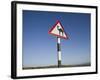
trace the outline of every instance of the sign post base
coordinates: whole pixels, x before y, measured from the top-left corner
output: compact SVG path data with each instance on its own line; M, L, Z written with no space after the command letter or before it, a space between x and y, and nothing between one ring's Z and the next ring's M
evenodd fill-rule
M61 61L59 59L58 64L58 68L61 67Z

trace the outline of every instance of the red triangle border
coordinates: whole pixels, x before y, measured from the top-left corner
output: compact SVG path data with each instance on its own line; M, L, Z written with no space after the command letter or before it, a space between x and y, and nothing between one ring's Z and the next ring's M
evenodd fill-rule
M57 20L53 27L50 29L48 33L55 36L65 39L69 39L68 36L65 31L64 30L65 33L65 34L67 37L66 38L62 36L52 33L51 32L56 26L59 22L60 24L63 29L63 30L65 29L64 28L59 20Z

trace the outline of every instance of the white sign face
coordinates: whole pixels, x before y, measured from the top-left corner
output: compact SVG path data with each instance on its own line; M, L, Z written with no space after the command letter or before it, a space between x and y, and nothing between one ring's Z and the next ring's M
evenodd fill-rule
M61 21L57 21L55 25L49 30L49 34L51 34L58 37L65 39L69 38L68 37L65 32L63 27L60 22Z

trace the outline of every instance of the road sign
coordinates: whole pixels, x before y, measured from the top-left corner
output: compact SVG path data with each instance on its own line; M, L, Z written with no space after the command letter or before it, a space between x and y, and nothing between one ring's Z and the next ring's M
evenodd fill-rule
M60 21L57 21L55 25L49 30L49 34L51 34L60 38L67 39L68 39L68 37L64 30L63 26L62 26Z
M58 67L61 67L61 48L60 43L61 45L60 40L60 38L67 39L68 39L68 37L64 30L63 26L61 25L60 21L57 21L55 25L49 30L49 34L51 34L55 36L57 36L57 50L58 58L57 56L58 60Z

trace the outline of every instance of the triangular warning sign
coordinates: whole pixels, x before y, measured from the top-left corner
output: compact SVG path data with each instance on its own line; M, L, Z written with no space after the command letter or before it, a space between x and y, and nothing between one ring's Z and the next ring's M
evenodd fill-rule
M55 25L49 30L49 34L51 34L58 37L65 39L68 39L68 37L64 30L63 26L61 25L60 21L57 21Z

